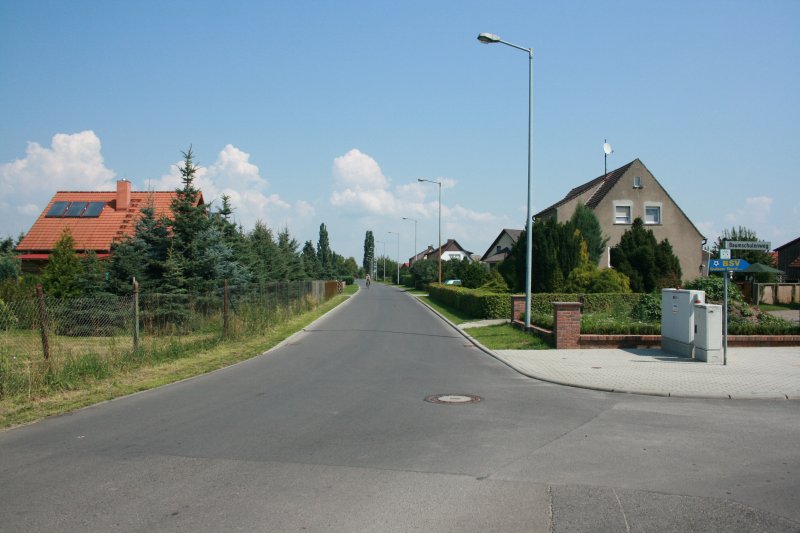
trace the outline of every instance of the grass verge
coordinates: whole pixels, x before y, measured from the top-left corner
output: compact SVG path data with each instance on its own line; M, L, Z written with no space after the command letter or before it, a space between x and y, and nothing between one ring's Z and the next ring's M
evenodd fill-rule
M470 316L459 310L446 306L434 301L429 296L425 295L418 297L422 302L434 309L444 316L454 324L458 325L464 323L472 321L481 320L480 318Z
M524 332L515 328L509 324L470 328L465 331L484 346L493 350L543 350L552 348L546 341L532 334Z
M295 316L259 335L249 336L240 336L229 342L223 342L208 349L199 351L189 356L151 365L138 367L87 383L85 387L78 390L60 391L40 397L11 397L0 400L0 428L7 428L36 421L42 418L61 414L77 409L134 393L150 389L213 371L257 356L268 350L342 303L358 290L356 286L346 287L344 294L336 296L315 309Z

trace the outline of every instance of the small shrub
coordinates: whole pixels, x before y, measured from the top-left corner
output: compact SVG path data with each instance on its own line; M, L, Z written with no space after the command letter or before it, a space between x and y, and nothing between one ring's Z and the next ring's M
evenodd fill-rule
M631 311L631 315L634 319L645 322L661 322L661 299L660 295L654 294L644 294L634 306Z

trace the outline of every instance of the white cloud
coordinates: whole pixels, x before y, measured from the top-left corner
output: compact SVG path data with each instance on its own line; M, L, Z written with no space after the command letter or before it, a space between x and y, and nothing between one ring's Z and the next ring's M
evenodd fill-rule
M194 183L195 187L202 191L204 200L215 208L221 206L221 196L227 195L234 210L233 218L247 230L252 228L258 219L271 227L289 224L293 214L291 204L284 200L277 194L267 192L269 184L261 175L259 167L250 162L250 154L228 143L218 154L214 163L207 167L198 165ZM156 183L156 187L162 190L172 190L182 186L181 173L183 161L171 165L169 173L165 175ZM307 216L308 210L303 208L300 216Z
M100 140L92 130L87 131L71 134L59 133L54 135L49 148L32 141L28 144L24 158L0 165L0 196L14 201L4 201L0 215L0 229L7 234L17 234L28 230L38 215L57 191L64 190L81 191L114 190L116 173L105 167Z
M344 212L352 219L354 214L361 225L376 230L378 235L387 231L397 231L399 219L403 216L419 220L419 248L423 249L425 240L430 238L429 230L438 217L439 205L439 189L437 185L414 180L394 186L386 178L377 162L367 154L355 149L333 160L334 190L330 197L330 204ZM496 237L502 227L508 226L507 216L499 217L491 213L478 211L456 204L448 204L448 191L456 189L458 182L453 178L437 177L429 180L442 183L442 239L454 238L464 246L483 246L485 240L488 244ZM402 247L410 249L414 244L407 243L404 235ZM482 254L485 250L473 250Z
M389 181L383 174L376 161L372 158L356 149L353 149L344 155L335 158L333 163L334 173L338 183L349 189L364 190L386 189L389 185Z
M745 205L740 209L733 213L729 213L726 218L730 223L747 227L751 227L755 224L763 224L768 222L773 202L773 198L765 196L749 197L745 199Z

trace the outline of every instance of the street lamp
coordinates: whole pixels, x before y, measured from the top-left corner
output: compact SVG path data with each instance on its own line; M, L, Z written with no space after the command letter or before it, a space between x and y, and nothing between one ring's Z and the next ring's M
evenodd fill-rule
M527 189L526 248L525 306L525 328L530 329L531 309L532 252L532 216L531 212L532 174L532 151L533 129L533 52L532 48L526 48L504 41L496 35L488 33L480 33L476 39L485 44L500 43L528 53L529 63L529 103L528 126L528 156Z
M399 254L400 234L397 232L388 231L389 234L393 234L397 236L397 277L396 282L399 286L400 284L400 278L399 273L400 269Z
M403 217L403 220L407 220L415 222L414 223L414 247L412 257L414 259L416 258L417 240L417 221L418 220L407 217ZM410 259L410 264L412 263L412 259Z
M438 226L438 240L439 238L438 247L439 245L438 254L438 281L440 285L442 282L442 269L441 262L442 258L441 231L441 188L442 184L441 181L427 180L429 179L418 178L418 182L426 182L430 183L437 184L439 189L438 190L439 195L438 198L438 219L439 217Z

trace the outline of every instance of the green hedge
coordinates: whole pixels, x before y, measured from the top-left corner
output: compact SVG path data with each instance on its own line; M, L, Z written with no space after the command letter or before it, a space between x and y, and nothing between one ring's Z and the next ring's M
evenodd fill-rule
M437 302L461 311L475 318L487 319L500 318L508 318L511 307L511 301L509 293L495 293L483 291L479 289L469 289L462 287L430 284L428 290L430 298Z

